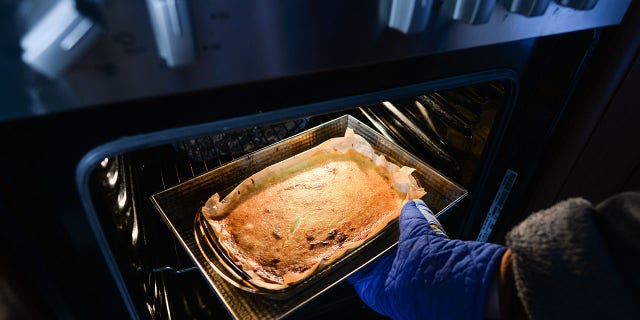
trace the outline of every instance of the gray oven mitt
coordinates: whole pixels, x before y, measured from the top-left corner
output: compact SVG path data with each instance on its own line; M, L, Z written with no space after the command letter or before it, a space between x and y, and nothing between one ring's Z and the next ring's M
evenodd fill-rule
M499 269L499 264L506 247L494 244L471 241L449 240L444 233L439 223L425 203L417 200L407 202L403 208L399 219L400 237L397 248L368 267L352 275L349 280L363 301L377 312L395 319L479 319L483 317L488 290Z

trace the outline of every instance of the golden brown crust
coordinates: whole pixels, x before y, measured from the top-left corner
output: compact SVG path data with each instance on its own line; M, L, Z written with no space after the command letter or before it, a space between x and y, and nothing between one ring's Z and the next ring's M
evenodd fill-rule
M411 169L398 167L362 148L364 139L348 131L345 137L326 142L298 157L292 158L276 165L276 169L270 167L246 180L221 202L217 193L203 206L203 213L207 215L219 241L233 260L252 276L252 283L268 289L280 289L285 288L307 277L321 267L334 261L349 250L358 246L396 219L404 202L408 199L418 198L425 194L410 175ZM334 147L346 142L352 146L342 149Z

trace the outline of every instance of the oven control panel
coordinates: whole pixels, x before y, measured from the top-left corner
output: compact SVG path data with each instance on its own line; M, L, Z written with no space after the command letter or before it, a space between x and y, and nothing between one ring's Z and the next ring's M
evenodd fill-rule
M9 10L15 17L8 39L17 39L20 55L13 51L0 57L5 64L22 65L6 79L22 90L14 90L13 109L0 112L0 121L147 97L190 91L319 71L438 53L619 24L632 0L384 0L360 2L337 0L315 2L301 1L139 0L25 0L1 9Z

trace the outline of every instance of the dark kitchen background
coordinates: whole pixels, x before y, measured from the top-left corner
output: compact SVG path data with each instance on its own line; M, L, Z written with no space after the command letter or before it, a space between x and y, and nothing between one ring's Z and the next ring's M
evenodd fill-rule
M1 136L0 187L0 318L132 318L136 319L280 317L285 304L289 318L325 318L329 316L378 317L341 281L304 303L266 302L260 310L248 310L245 296L208 281L149 200L150 196L271 144L348 114L415 155L469 193L439 217L452 237L501 243L506 232L529 214L568 197L582 196L595 203L614 193L640 188L640 110L637 106L640 77L640 4L634 0L541 0L307 1L103 0L0 0Z

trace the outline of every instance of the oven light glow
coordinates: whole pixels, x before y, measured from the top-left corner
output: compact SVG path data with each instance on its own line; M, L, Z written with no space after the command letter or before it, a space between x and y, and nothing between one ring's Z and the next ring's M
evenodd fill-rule
M118 195L117 203L119 209L123 209L125 206L127 202L127 195L125 190L123 188Z
M139 231L137 221L137 217L134 213L133 218L133 222L131 234L132 240L132 244L134 247L136 246L138 241Z
M118 172L116 169L115 171L111 171L107 173L107 177L109 186L113 187L117 183L118 177Z

